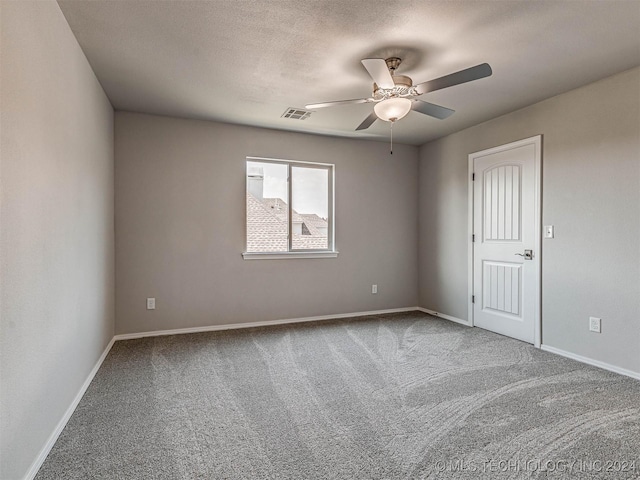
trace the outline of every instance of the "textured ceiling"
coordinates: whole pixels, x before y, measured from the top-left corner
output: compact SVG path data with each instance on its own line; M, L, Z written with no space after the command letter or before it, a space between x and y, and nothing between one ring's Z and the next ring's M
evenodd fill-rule
M309 103L371 96L371 82L360 58L398 56L404 60L397 73L410 76L418 83L487 61L493 68L494 76L421 96L424 100L457 110L447 120L438 120L413 112L394 126L395 141L417 145L588 83L640 65L640 0L578 1L504 1L253 0L163 1L131 0L117 1L57 0L61 8L115 109L334 135L384 140L389 137L389 123L378 121L364 133L353 131L372 110L371 103L316 110L307 121L280 118L287 107L301 107Z

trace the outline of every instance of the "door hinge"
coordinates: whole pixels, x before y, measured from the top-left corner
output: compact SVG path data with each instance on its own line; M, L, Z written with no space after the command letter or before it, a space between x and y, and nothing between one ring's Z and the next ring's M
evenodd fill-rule
M475 304L475 295L472 295L472 303Z
M475 181L475 173L472 173L472 181Z
M472 242L475 242L475 234L472 234Z

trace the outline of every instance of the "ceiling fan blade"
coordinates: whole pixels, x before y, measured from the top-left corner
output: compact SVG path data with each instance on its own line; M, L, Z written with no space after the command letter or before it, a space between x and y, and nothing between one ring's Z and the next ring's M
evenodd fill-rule
M377 119L378 118L375 112L372 112L369 116L365 118L365 119L356 129L356 131L363 130L369 128Z
M373 100L367 98L365 99L356 99L336 101L320 103L304 105L306 109L315 109L335 106L342 105L353 104L368 103Z
M447 118L455 112L454 110L434 104L426 102L419 100L414 100L411 107L415 111L442 120Z
M395 85L387 64L385 60L381 59L363 59L361 62L377 85L385 89L394 88Z
M492 70L489 64L484 63L467 69L419 84L416 87L418 95L461 84L483 78L492 75Z

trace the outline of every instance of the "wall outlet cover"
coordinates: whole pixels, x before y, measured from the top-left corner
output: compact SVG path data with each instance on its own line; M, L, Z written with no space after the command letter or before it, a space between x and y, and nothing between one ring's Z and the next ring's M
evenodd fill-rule
M147 298L147 309L149 310L153 310L156 308L155 303L155 298Z
M600 333L601 333L601 319L596 317L589 317L589 330L593 332Z

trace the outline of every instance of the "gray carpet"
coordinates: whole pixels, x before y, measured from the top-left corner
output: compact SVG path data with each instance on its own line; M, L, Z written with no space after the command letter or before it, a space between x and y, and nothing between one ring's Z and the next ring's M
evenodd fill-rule
M480 329L472 329L416 312L319 323L117 341L36 478L43 479L202 479L268 478L272 479L419 478L640 478L640 385L638 381L584 365Z

